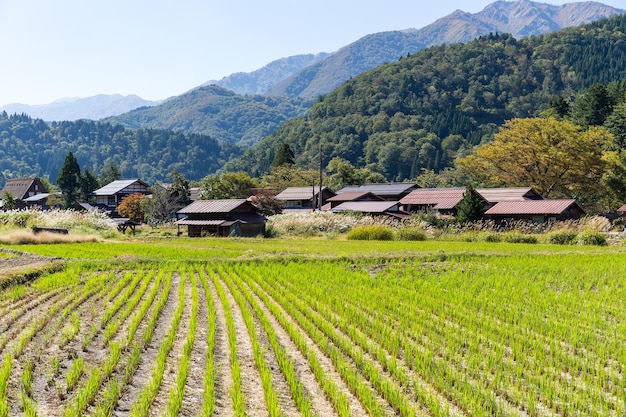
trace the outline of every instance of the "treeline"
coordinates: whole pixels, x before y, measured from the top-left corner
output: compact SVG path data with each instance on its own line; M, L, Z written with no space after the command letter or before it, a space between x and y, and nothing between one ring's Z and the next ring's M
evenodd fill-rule
M4 111L0 116L0 180L2 184L9 178L36 176L47 178L54 182L57 177L66 155L70 150L75 155L81 167L87 167L97 175L104 166L116 164L125 178L137 177L147 182L167 181L169 174L175 170L191 180L198 180L222 167L227 160L240 154L240 149L233 145L220 143L206 135L177 133L172 131L152 129L130 129L108 123L83 120L72 122L59 122L47 123L40 119L34 119L26 115L7 115Z
M389 180L413 178L425 169L437 171L450 166L457 157L467 155L474 146L490 141L504 121L513 118L536 117L559 96L572 103L579 93L597 83L606 85L626 78L626 14L554 33L517 40L506 34L491 34L468 43L431 47L353 78L319 100L310 110L307 116L289 121L256 146L246 151L243 156L226 164L225 171L245 171L256 177L269 170L275 153L286 142L294 152L296 163L302 166L314 166L319 159L320 142L325 161L341 156L357 167L367 167L382 174Z

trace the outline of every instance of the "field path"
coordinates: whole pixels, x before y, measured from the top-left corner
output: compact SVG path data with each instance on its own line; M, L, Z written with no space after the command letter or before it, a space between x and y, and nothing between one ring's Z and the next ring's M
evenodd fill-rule
M216 371L215 384L216 408L219 412L219 416L232 417L235 413L229 393L233 383L229 361L229 356L228 333L223 306L220 300L214 284L212 280L208 277L207 284L210 295L212 298L216 313L216 336L215 354L214 358Z

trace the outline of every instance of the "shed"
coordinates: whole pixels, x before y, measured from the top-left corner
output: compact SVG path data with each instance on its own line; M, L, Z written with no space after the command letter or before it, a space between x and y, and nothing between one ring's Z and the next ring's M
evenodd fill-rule
M257 208L246 199L233 199L231 200L197 200L177 212L178 235L181 235L180 226L187 226L188 237L199 237L209 235L225 237L230 236L256 237L265 233L265 226L266 218L258 213Z
M496 204L485 212L485 218L505 222L509 221L524 220L540 223L550 221L578 219L586 214L574 199L551 200L543 199L544 200L507 201L503 201Z

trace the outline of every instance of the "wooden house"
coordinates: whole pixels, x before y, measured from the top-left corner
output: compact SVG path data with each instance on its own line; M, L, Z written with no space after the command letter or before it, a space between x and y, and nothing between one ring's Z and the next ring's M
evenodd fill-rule
M230 236L256 237L264 234L266 218L258 213L257 208L246 199L233 199L229 200L197 200L177 212L177 218L178 234L181 235L180 226L187 226L188 237L215 236L225 237Z
M344 192L336 195L332 197L327 200L327 204L323 208L323 210L327 211L332 209L343 203L349 202L360 201L384 201L382 198L370 192L358 191L354 191L352 192Z
M323 186L320 193L320 186L312 186L310 187L289 187L275 196L275 199L281 201L284 206L283 212L296 211L310 211L320 207L319 198L323 199L321 205L324 205L328 199L336 195L336 194L327 187Z
M48 193L40 179L36 177L30 177L26 178L8 179L0 192L0 199L4 199L6 194L9 193L16 199L16 208L21 209L28 207L28 204L24 200L40 194Z
M531 187L510 187L508 188L480 188L475 190L489 203L490 208L499 202L508 201L542 200L544 198Z
M585 215L584 211L575 200L571 199L555 200L550 200L545 199L541 200L509 201L503 201L496 204L485 212L485 218L501 222L508 222L520 220L524 220L539 223L554 221L569 220L578 219Z
M457 206L463 198L466 190L465 187L460 187L456 188L419 188L414 190L406 196L401 199L400 203L403 209L409 212L429 212L433 211L439 215L449 215L456 216L457 212Z
M117 180L110 183L92 193L96 198L96 202L95 205L99 208L109 212L112 217L118 217L117 208L122 200L129 195L137 193L145 195L151 194L148 184L139 179L128 179L126 180Z
M398 201L400 200L414 190L418 188L416 184L412 183L378 183L374 184L366 184L358 186L347 186L336 192L338 195L347 192L369 192L381 198L386 201Z

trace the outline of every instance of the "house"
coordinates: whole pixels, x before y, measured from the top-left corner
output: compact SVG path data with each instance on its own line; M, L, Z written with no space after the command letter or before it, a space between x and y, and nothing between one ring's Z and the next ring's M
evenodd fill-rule
M96 206L110 213L111 217L118 217L117 208L122 200L128 195L137 193L145 195L151 194L148 184L139 179L128 179L126 180L117 180L110 183L92 193L96 198Z
M353 192L357 191L362 192L369 192L387 201L398 201L407 195L412 191L418 188L416 184L412 183L379 183L375 184L366 184L358 186L347 186L338 191L337 194L348 192Z
M381 216L383 215L403 219L410 217L410 213L400 209L400 202L392 202L382 200L384 201L351 201L342 203L329 210L334 213L347 212L355 212L375 216Z
M328 199L326 205L321 209L327 211L341 204L346 202L361 201L384 201L382 198L370 192L360 191L348 191L336 195Z
M23 202L26 207L32 208L37 207L43 209L49 209L51 205L55 206L59 208L62 207L61 200L61 192L57 192L52 194L48 193L40 193L24 199ZM55 197L56 203L49 199L51 196Z
M223 237L230 236L254 237L265 233L265 226L266 218L258 213L257 208L246 199L233 199L229 200L197 200L177 212L177 218L178 234L181 235L180 226L187 226L188 237L198 237L210 235Z
M9 193L16 199L16 208L21 209L29 205L23 202L25 199L47 192L43 184L39 178L35 177L30 177L26 178L8 179L0 192L0 199L4 200L6 194Z
M435 211L440 215L451 215L456 216L457 212L457 206L463 198L466 190L465 187L459 187L455 188L419 188L412 191L399 201L403 209L409 212L420 212Z
M509 188L485 188L475 189L492 207L499 202L508 201L542 200L544 198L536 192L532 187L511 187Z
M485 218L501 222L507 222L519 220L525 220L540 223L552 221L571 220L578 219L586 214L574 199L550 200L544 199L542 200L508 201L503 201L496 204L485 212Z
M313 210L319 207L320 190L320 186L313 186L309 187L289 187L277 195L276 195L275 199L283 202L284 206L283 212ZM322 206L330 198L336 195L332 190L325 186L321 187L321 192Z

